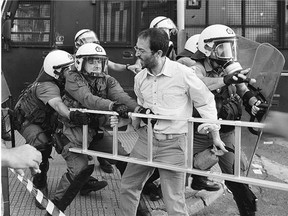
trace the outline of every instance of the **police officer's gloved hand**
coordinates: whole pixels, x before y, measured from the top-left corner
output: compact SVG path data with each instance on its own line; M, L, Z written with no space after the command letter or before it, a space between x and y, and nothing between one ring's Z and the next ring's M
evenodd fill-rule
M239 77L240 71L241 70L225 75L224 77L224 81L225 85L228 85L226 86L233 84L244 83L246 83L244 82L249 83L251 79L247 77L244 80L240 75Z
M138 113L145 114L154 114L152 110L148 108L145 108L141 106L138 110ZM154 128L154 126L157 121L157 119L151 119L152 128L153 126ZM146 118L142 118L142 121L146 124L148 124L148 119Z
M112 110L118 113L120 117L124 118L128 118L129 117L128 114L128 107L126 105L117 103L114 103L112 106Z
M75 111L70 111L70 121L72 124L79 125L88 125L90 121L89 116L89 115L90 114L81 112L77 110Z

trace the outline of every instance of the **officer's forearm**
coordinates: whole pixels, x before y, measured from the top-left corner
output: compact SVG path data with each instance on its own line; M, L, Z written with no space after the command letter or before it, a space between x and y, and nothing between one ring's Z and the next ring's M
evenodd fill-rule
M208 77L203 77L201 78L200 78L211 91L221 88L221 87L225 86L223 79L223 77L212 77L214 78Z
M248 91L249 91L249 90L245 83L238 83L240 84L236 84L236 91L238 95L242 98L244 94Z
M60 115L69 119L69 116L70 112L68 108L63 102L60 102L56 104L55 109L59 115Z
M121 72L126 71L126 65L112 62L113 61L109 61L108 64L108 70L112 70L117 72Z

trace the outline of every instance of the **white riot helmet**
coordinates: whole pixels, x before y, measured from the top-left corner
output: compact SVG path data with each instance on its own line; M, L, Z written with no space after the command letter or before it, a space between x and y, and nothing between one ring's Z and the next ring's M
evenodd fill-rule
M191 36L186 42L184 46L184 50L185 49L193 53L196 53L198 50L198 42L200 35L201 34L196 34L192 36Z
M74 61L72 55L65 51L61 50L53 50L45 57L43 65L45 73L52 77L56 79L58 79L61 74L66 69L73 65Z
M74 38L74 42L76 50L78 50L80 46L81 46L86 43L93 43L100 44L100 42L95 32L89 29L83 29L79 31L78 31L75 36Z
M206 55L210 59L216 62L220 65L229 73L233 71L242 69L241 65L237 61L237 37L234 31L230 27L223 25L219 24L215 24L207 27L201 32L198 43L198 47L199 51Z
M160 28L164 29L169 36L170 36L171 33L175 35L176 33L177 35L178 30L176 26L172 20L171 19L164 16L158 16L152 20L150 24L150 28Z
M176 59L178 59L182 57L188 57L195 60L199 59L203 59L205 57L198 49L198 42L200 35L201 34L196 34L192 36L191 36L186 42L184 46L184 50L180 53L177 55Z
M92 43L86 43L80 47L76 53L75 60L75 66L77 70L87 74L91 76L97 76L104 75L107 71L108 59L106 53L106 52L102 46L98 44ZM96 66L98 65L101 64L101 69L99 72L99 67ZM88 65L91 68L87 69Z
M208 57L212 54L212 50L214 52L215 56L216 57L220 59L236 58L236 40L237 38L235 33L230 27L223 25L219 24L215 24L207 27L201 32L198 43L198 49Z

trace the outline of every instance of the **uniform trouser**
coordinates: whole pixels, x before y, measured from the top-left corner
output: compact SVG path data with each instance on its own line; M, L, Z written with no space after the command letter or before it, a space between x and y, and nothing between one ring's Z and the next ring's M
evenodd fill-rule
M82 148L82 128L78 127L70 128L64 126L63 133L70 141L67 145L65 145L61 154L65 160L67 165L67 172L62 177L60 181L55 194L54 199L59 200L63 197L69 187L71 183L81 171L87 169L89 161L89 157L87 155L70 152L69 148L77 147L78 148ZM112 153L113 145L112 146L113 137L109 133L105 132L103 139L100 140L90 145L88 149L100 151L108 153ZM118 149L118 155L127 155L127 153L119 142ZM92 136L88 136L88 142L92 142ZM90 135L94 133L91 132Z
M120 191L120 216L135 216L139 202L141 193L145 183L152 174L155 168L132 163L128 163L124 173L122 177ZM177 216L184 215L188 215L185 199L185 185L184 183L185 173L168 170L159 168L161 187L164 200L168 214ZM184 152L186 144L186 135L181 135L179 136L168 140L160 140L153 139L153 161L168 164L180 166L184 166ZM147 160L147 135L146 126L138 129L137 134L138 132L139 137L130 155L132 157Z
M21 135L25 138L26 142L33 146L41 152L42 156L42 161L40 165L40 167L41 173L39 174L34 175L33 180L34 185L39 189L46 187L47 183L47 174L49 167L49 162L48 160L50 156L52 150L52 146L45 131L38 125L32 124L28 124L28 122L25 127L24 125L20 131Z
M213 144L212 136L208 135L203 135L196 132L195 131L194 136L193 153L196 154L203 151ZM224 154L224 155L219 157L219 165L223 173L232 174L234 173L234 158L235 158L234 154L235 153L229 152ZM225 133L220 133L220 137L227 147L229 147L234 150L235 135L234 130L233 131ZM241 170L242 172L246 171L247 167L247 160L246 162L245 157L242 152L241 158L242 156L241 163Z
M225 181L226 185L233 194L235 200L238 206L245 206L248 210L255 211L255 206L253 206L251 199L256 199L255 195L252 192L248 187L248 185L229 181ZM202 135L196 132L194 135L194 143L193 150L194 154L203 151L213 144L212 136L206 135ZM235 156L233 152L229 152L219 157L219 161L218 163L220 167L222 172L228 174L234 174L234 164ZM227 147L235 149L234 145L235 139L235 130L225 133L220 133L220 137ZM243 152L242 151L241 160L241 172L243 173L247 170L248 166L248 162ZM247 201L250 203L245 203ZM243 202L243 204L240 203Z

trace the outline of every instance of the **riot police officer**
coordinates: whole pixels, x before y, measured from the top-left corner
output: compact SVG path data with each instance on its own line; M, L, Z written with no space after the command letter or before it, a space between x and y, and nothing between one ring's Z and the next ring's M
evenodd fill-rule
M44 72L28 87L24 90L23 90L15 107L15 120L16 128L26 140L26 142L35 147L42 153L42 162L40 166L41 173L38 173L33 176L33 182L36 187L42 191L45 196L48 192L47 185L47 174L49 167L49 159L52 149L52 136L58 126L58 114L68 121L80 124L86 124L88 120L87 115L77 111L70 111L61 99L61 90L64 86L64 74L74 63L73 57L67 52L60 50L53 50L45 57L43 65ZM94 190L99 189L98 185L91 184L90 189ZM35 200L37 207L42 208L42 206Z
M204 56L204 58L196 59L195 67L196 73L214 94L219 118L226 120L240 120L242 113L242 103L249 110L252 115L257 115L261 102L248 88L245 83L252 83L256 81L249 79L246 76L250 69L243 70L240 64L237 60L237 48L236 35L232 29L224 25L215 24L204 29L199 36L198 45L198 49ZM244 216L255 215L257 198L250 189L249 185L225 180L225 184L232 193L238 207L240 214ZM235 133L234 126L222 125L220 131L221 138L230 151L219 157L219 164L223 173L234 174L234 147ZM201 152L211 145L211 137L195 132L194 139L194 153ZM202 188L204 184L202 179L193 177L192 188ZM247 161L242 154L241 167L241 171L244 172L247 170ZM194 110L193 117L200 117Z

